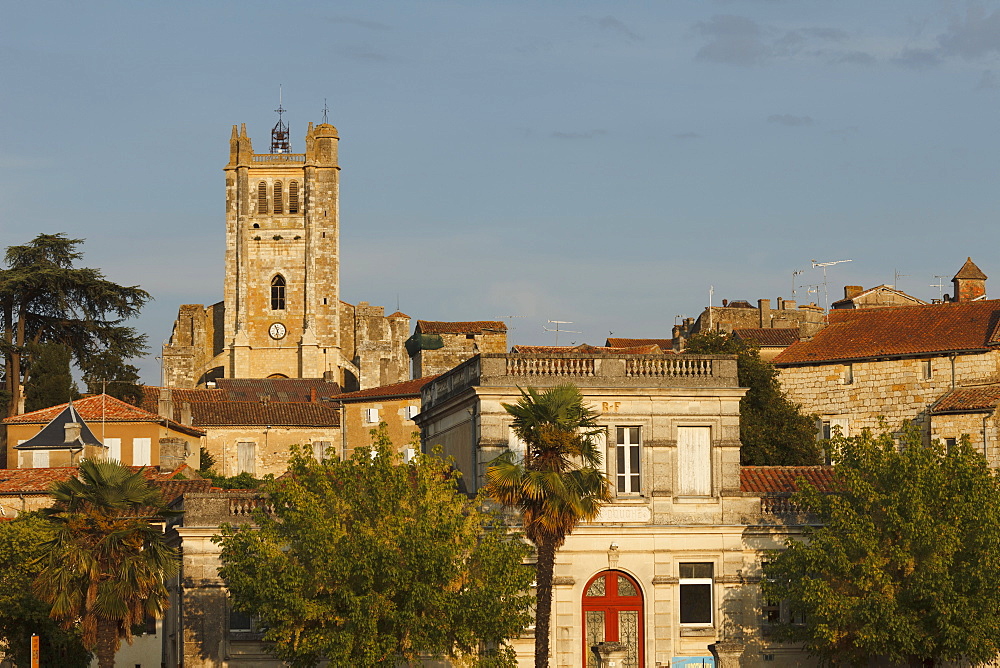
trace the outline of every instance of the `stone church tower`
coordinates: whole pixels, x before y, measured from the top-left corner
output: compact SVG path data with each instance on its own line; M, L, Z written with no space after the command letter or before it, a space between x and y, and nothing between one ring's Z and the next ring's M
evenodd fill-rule
M356 307L339 300L339 198L338 131L331 124L308 125L304 153L290 153L287 127L280 117L272 132L271 152L256 155L244 126L232 128L226 176L226 239L224 301L206 308L199 305L182 305L169 343L163 349L164 382L171 387L198 387L219 377L246 378L282 377L295 378L326 378L340 383L346 389L362 389L405 380L408 376L408 360L403 343L409 335L409 317L397 312L385 318L383 309L363 302Z

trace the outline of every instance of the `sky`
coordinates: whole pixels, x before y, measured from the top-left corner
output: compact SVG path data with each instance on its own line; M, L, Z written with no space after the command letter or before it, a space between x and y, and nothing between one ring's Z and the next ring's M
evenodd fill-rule
M303 152L307 122L322 122L324 103L341 137L341 299L399 308L416 320L505 320L510 344L556 344L550 320L569 321L557 342L602 344L607 336L665 338L679 317L695 317L711 300L791 297L823 304L843 296L843 286L891 284L925 300L939 297L968 256L1000 282L1000 188L1000 2L731 0L616 2L538 0L382 2L65 2L4 0L0 37L0 110L4 140L0 145L0 247L25 243L41 232L84 238L82 266L97 267L119 284L142 286L155 297L133 324L149 336L150 354L139 362L145 382L158 382L159 352L181 304L221 301L224 269L224 168L232 124L245 123L258 153L266 151L281 89L294 152ZM826 290L819 263L850 259L828 268Z

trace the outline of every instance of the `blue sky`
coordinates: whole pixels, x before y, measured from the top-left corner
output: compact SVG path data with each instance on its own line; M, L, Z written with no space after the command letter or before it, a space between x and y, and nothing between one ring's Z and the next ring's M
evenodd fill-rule
M829 270L830 300L840 297L843 285L892 283L926 300L939 295L935 275L953 276L968 255L998 281L1000 134L1000 3L742 0L633 2L119 2L55 2L5 3L0 35L3 141L0 145L0 245L23 243L41 231L85 238L85 265L101 267L113 281L144 286L155 298L135 324L149 335L152 353L141 363L146 381L157 381L157 353L181 303L211 303L222 298L225 166L231 125L245 122L259 152L267 146L281 84L294 150L301 152L306 123L321 120L325 98L341 137L342 299L375 303L429 320L511 319L510 343L554 344L546 320L574 321L560 341L599 344L608 336L663 337L679 316L697 316L715 285L715 301L797 296L801 303L823 276L809 261L854 260Z

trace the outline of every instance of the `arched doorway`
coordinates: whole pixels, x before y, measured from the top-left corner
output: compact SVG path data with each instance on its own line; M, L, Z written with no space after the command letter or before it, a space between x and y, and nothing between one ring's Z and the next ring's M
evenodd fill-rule
M584 625L584 652L586 668L597 668L597 658L591 650L592 646L604 641L618 641L630 648L622 668L639 668L644 665L643 608L642 592L636 580L622 572L609 570L600 573L591 578L584 590L582 605L582 614Z

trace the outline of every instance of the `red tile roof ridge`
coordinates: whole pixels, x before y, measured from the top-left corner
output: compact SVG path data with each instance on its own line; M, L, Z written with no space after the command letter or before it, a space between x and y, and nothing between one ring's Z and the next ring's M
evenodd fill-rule
M742 466L740 474L740 489L744 492L763 494L786 494L795 492L800 490L799 480L805 480L821 491L832 491L835 483L833 466L813 465L811 466Z
M438 321L418 320L416 327L423 334L438 334L447 333L451 334L472 333L481 333L485 331L507 332L507 325L502 321Z
M202 434L201 430L161 416L106 394L89 396L72 402L73 407L86 423L105 422L144 422L167 423L175 429L196 431ZM66 409L70 402L5 418L2 424L47 424Z
M421 388L428 383L438 378L441 374L437 374L392 384L341 394L334 397L335 401L380 397L415 396L419 396Z

